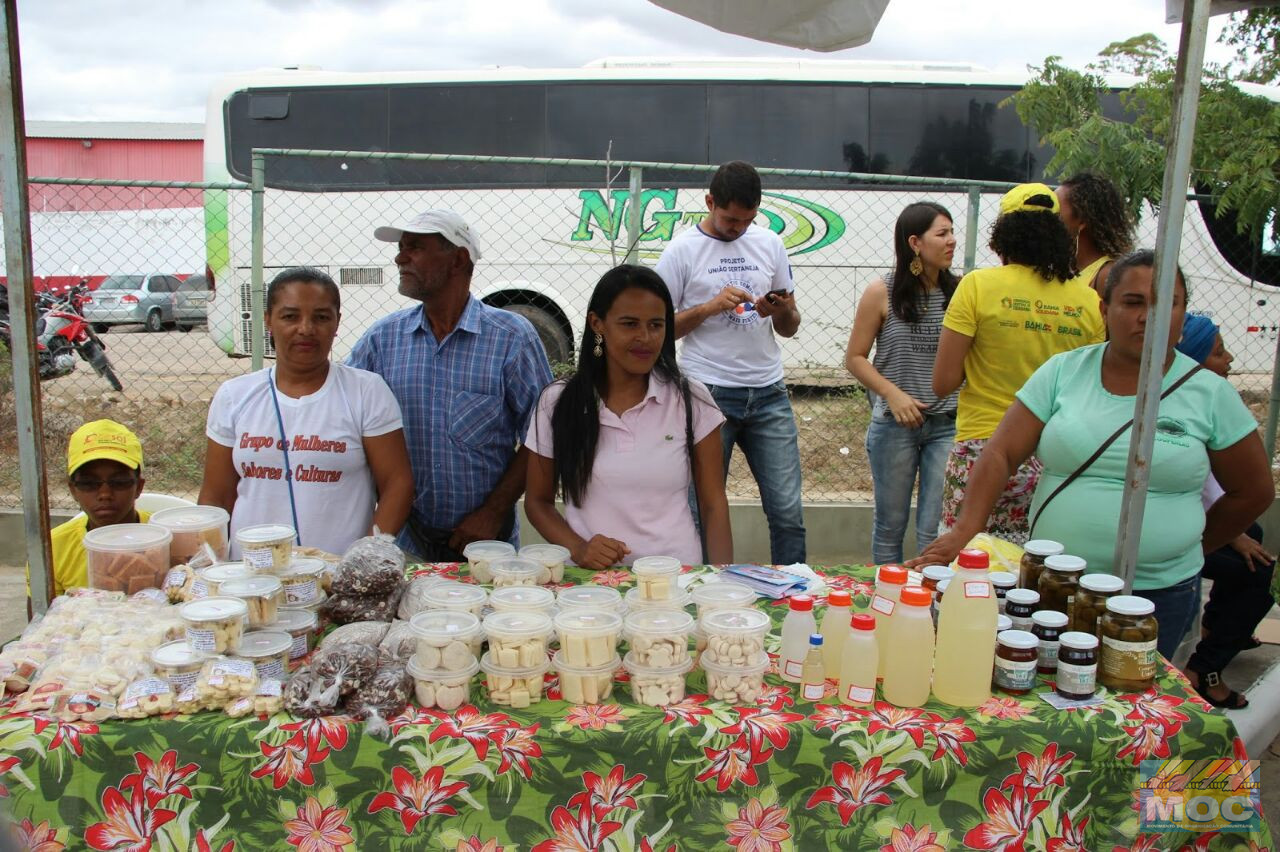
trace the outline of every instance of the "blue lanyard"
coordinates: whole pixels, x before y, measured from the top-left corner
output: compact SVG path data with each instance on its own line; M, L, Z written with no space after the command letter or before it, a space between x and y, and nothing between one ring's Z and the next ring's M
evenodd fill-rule
M289 457L289 444L284 427L282 415L273 378L274 367L268 370L268 381L276 414L284 460L285 470L285 478L288 489L290 504L297 545L302 546L299 523L293 486L292 468Z

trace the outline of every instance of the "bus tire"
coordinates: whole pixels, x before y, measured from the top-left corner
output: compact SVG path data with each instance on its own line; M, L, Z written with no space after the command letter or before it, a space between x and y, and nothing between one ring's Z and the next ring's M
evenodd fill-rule
M573 351L571 341L556 317L544 309L532 305L522 304L504 305L504 309L524 317L530 322L541 340L549 362L553 364L572 361Z

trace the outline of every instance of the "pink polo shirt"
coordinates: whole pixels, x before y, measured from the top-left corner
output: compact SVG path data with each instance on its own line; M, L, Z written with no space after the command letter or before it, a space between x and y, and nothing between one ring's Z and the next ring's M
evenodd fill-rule
M625 565L642 556L663 555L676 557L686 564L701 563L701 548L688 502L691 471L685 445L685 411L677 387L651 373L647 397L620 416L602 405L597 453L582 506L565 505L565 518L570 527L585 540L599 534L623 541L631 550ZM553 459L551 416L564 384L556 381L543 391L525 443L532 452ZM694 437L697 444L725 420L703 383L690 379Z

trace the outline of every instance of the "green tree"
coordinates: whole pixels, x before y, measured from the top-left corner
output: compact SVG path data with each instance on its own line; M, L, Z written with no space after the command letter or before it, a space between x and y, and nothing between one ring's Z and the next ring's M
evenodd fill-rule
M1231 66L1234 76L1241 80L1260 83L1274 83L1280 80L1280 5L1233 14L1219 38L1218 42L1237 47L1236 57Z

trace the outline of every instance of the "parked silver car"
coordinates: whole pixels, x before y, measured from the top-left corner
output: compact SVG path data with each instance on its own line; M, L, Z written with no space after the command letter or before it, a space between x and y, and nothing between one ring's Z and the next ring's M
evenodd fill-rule
M157 332L175 322L173 295L181 283L175 275L156 273L142 274L122 274L109 276L91 293L91 300L84 305L85 318L100 331L111 325L142 323L149 332Z
M172 295L173 315L178 328L185 331L206 323L208 304L214 295L210 290L206 276L202 274L193 274L184 279Z

